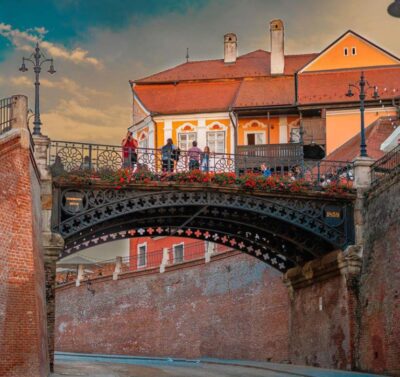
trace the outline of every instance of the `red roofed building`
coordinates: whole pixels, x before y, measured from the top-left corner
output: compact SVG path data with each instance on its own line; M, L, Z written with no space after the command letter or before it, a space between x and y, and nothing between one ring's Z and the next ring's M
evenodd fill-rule
M319 53L296 55L286 55L284 49L284 27L281 19L270 22L271 51L257 50L237 57L237 36L231 33L224 36L224 59L186 62L170 69L131 82L133 96L133 125L131 129L142 147L159 148L170 138L182 149L188 149L195 139L201 149L208 145L214 153L234 153L241 150L241 146L281 144L282 150L299 141L299 126L304 128L304 145L319 145L323 155L331 153L359 132L360 124L358 95L350 98L345 96L349 84L358 81L362 70L370 84L378 86L380 100L373 100L371 96L367 96L366 124L371 124L383 116L397 117L398 97L400 90L400 60L396 57L352 31L348 31Z

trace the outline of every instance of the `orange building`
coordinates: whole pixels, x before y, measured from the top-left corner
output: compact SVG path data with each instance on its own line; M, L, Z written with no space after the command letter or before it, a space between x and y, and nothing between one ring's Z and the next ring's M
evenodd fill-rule
M351 98L345 96L349 84L358 81L363 70L369 83L378 87L380 99L374 100L369 92L366 103L366 125L371 124L383 116L396 118L398 114L400 87L400 59L352 31L347 31L321 52L298 55L286 55L284 49L284 26L282 20L275 20L270 23L271 51L257 50L237 57L237 38L235 34L224 35L224 59L187 62L162 72L131 82L133 96L133 125L131 129L142 147L160 148L170 136L183 151L191 146L192 140L197 140L200 148L208 145L214 153L233 153L251 145L272 146L283 151L289 144L298 142L300 138L300 126L302 126L305 157L322 157L329 154L358 133L360 129L359 101L357 95Z

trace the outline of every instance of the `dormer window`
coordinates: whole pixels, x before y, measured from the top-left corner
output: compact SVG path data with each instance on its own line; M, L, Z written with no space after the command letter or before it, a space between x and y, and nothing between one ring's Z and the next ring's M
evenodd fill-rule
M348 56L348 49L346 46L344 49L344 56Z
M357 54L356 47L352 47L352 55L355 56Z

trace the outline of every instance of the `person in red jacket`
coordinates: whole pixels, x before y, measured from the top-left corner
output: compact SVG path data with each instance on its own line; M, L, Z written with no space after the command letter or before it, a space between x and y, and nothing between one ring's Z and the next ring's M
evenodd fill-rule
M126 136L122 141L123 155L123 167L128 168L132 168L132 170L137 162L137 152L138 144L137 140L133 137L132 132L128 131L128 132Z

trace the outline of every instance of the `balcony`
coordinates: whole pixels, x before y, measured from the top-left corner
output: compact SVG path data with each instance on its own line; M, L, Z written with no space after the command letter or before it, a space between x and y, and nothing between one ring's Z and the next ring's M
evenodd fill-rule
M302 160L303 152L301 143L287 143L285 144L265 144L255 145L237 146L237 154L244 158L248 157L255 166L253 167L259 167L261 163L268 163L273 161L278 164L289 165L294 165Z

